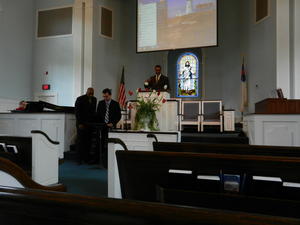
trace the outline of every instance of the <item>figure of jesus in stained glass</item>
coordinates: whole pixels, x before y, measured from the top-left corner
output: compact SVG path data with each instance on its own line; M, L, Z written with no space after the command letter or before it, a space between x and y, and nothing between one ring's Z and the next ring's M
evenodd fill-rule
M179 57L177 65L177 86L178 84L177 92L177 96L180 97L198 97L198 60L196 56L194 54L190 53L186 53Z

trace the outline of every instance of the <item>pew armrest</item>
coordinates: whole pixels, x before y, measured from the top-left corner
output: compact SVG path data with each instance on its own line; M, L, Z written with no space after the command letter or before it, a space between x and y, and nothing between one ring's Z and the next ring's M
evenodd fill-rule
M154 138L156 143L157 141L158 143L158 139L156 135L154 134L147 134L147 138Z
M32 130L31 133L34 134L39 134L45 137L48 141L54 145L59 145L60 143L51 139L47 134L42 131L38 130Z
M0 171L7 175L5 176L14 179L15 183L18 184L16 187L28 188L33 189L37 189L49 191L55 191L64 192L66 191L66 187L64 185L60 184L56 184L48 186L41 185L32 180L27 174L24 170L14 163L7 159L1 158L0 156ZM0 185L5 186L10 186L7 179L3 180L0 180Z
M128 151L128 149L126 145L121 139L117 138L109 138L108 141L108 143L118 144L122 146L125 151Z

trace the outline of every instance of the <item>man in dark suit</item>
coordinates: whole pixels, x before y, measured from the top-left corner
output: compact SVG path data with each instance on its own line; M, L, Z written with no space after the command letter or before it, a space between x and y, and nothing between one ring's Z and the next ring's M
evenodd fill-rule
M88 88L86 94L79 97L77 99L75 103L75 113L76 119L77 135L76 148L78 152L79 157L78 158L78 162L80 165L83 161L88 162L90 159L90 155L92 135L92 128L90 127L90 123L94 122L95 118L96 110L97 99L94 96L94 89L92 88Z
M121 118L121 110L118 102L114 101L111 96L112 94L110 89L107 88L102 91L103 96L103 100L98 102L97 113L97 120L98 122L106 124L106 127L102 130L101 139L101 146L102 152L101 156L103 165L105 167L107 167L107 146L108 132L109 128L114 128L120 120Z
M155 75L151 77L147 80L146 80L144 85L146 89L147 88L152 89L150 90L165 91L170 90L169 80L168 77L165 76L161 74L161 67L160 65L156 65L155 68Z

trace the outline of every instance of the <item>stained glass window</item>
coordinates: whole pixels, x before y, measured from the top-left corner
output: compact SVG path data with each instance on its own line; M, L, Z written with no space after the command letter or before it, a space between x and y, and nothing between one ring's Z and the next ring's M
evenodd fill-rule
M199 95L199 87L198 89L199 81L199 63L198 59L196 55L192 53L184 53L178 58L177 65L177 97L198 97Z

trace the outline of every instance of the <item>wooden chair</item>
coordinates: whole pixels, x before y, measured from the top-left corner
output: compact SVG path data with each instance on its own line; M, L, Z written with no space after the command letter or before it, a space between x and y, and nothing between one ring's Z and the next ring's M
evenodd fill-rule
M120 129L124 130L125 126L125 121L127 118L127 110L121 110L121 119L118 123L116 127L119 129Z
M181 103L180 118L180 122L179 120L180 125L180 129L182 132L184 124L185 125L192 125L197 126L198 133L200 131L200 127L201 117L200 119L201 113L201 102L199 101L182 101Z
M136 112L135 108L136 106L136 102L134 101L127 101L126 106L126 113L124 115L123 125L125 129L132 129L134 125L134 120Z
M204 126L207 125L220 126L220 132L223 132L223 120L222 105L222 101L202 101L202 105L201 110L202 108L201 115L201 132L205 131L204 130Z

